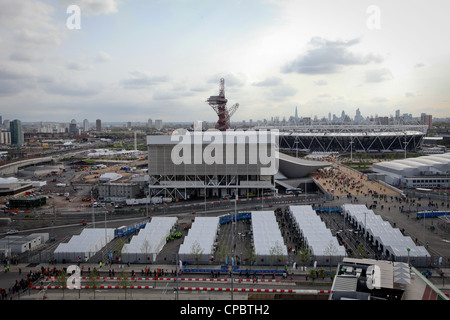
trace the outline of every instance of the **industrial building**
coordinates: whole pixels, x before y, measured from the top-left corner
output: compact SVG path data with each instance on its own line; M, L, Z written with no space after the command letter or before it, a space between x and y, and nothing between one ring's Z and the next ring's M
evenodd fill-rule
M46 203L46 197L42 196L25 195L20 197L13 198L9 200L9 207L12 208L34 208L44 206Z
M126 199L132 199L137 197L141 193L141 189L139 184L126 182L122 183L117 183L110 182L106 183L99 183L98 188L99 197L102 199L114 201L122 201Z
M0 252L7 256L11 254L18 254L33 250L37 248L42 244L49 240L49 233L35 233L28 235L10 235L0 239Z
M18 180L19 179L12 177L8 177L10 178L0 178L0 196L5 196L18 194L28 190L32 189L32 183Z
M450 161L450 153L443 154L440 154L424 156L413 158L376 163L372 167L372 171L382 176L385 182L391 185L411 188L449 189L450 185L449 181Z

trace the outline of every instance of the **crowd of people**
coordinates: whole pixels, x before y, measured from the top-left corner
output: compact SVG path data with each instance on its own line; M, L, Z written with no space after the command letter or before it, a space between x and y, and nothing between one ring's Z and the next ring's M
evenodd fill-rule
M388 188L377 182L370 181L367 176L351 169L335 163L332 168L319 169L315 177L316 181L323 187L325 191L334 195L335 196L358 196L386 194L395 194L395 191Z
M31 287L33 283L40 280L42 274L38 270L37 272L29 271L26 275L19 280L16 280L14 284L10 287L8 289L0 288L0 299L3 300L12 299L15 294L23 293ZM4 272L9 272L9 264L7 269L6 267ZM19 274L21 274L21 270L19 268Z

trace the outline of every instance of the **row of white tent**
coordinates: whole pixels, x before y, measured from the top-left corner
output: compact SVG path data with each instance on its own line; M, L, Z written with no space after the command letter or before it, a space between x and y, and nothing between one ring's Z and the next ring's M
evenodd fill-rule
M251 224L253 237L253 241L255 253L258 256L257 263L267 264L268 263L279 263L276 261L269 261L277 258L283 262L283 264L287 257L288 253L273 211L253 211L251 214Z
M54 257L57 261L76 262L80 261L82 262L86 262L104 247L108 243L114 239L114 229L110 228L86 228L78 235L73 236L67 243L60 243L54 252Z
M153 217L150 222L146 224L144 228L140 230L138 234L134 236L128 244L124 244L121 257L123 262L138 263L145 263L154 262L157 256L166 243L168 235L169 236L176 224L178 219L175 217Z
M339 244L337 238L333 236L331 232L310 205L300 205L298 206L290 206L290 213L296 227L317 263L318 264L327 264L331 263L335 264L343 259L346 255L345 247Z
M352 221L352 224L358 229L365 230L365 236L372 240L372 245L376 245L388 257L396 261L409 262L417 266L426 266L430 256L425 247L416 245L412 239L408 236L404 236L398 228L393 228L389 222L383 220L381 216L377 215L371 210L364 205L354 204L345 204L342 206L344 216Z
M220 217L196 217L188 233L179 249L179 259L183 261L187 261L191 264L202 263L207 263L214 253L214 244L218 235Z

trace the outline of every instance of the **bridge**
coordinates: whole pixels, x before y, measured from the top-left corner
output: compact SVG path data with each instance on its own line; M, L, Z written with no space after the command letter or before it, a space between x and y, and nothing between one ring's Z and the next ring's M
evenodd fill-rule
M23 160L7 164L0 166L0 177L3 177L15 175L18 173L19 168L25 167L38 164L45 163L49 163L54 161L52 157L42 157L44 158L39 158Z

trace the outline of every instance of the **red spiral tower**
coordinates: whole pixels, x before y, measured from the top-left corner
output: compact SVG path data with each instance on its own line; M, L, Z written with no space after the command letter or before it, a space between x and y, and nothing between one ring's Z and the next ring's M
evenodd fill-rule
M221 131L224 131L230 128L230 120L231 116L235 113L239 105L238 103L234 104L229 110L226 106L228 101L225 97L225 81L222 77L220 80L220 88L218 96L210 96L207 100L210 106L214 109L217 114L219 118L216 124L215 128Z

